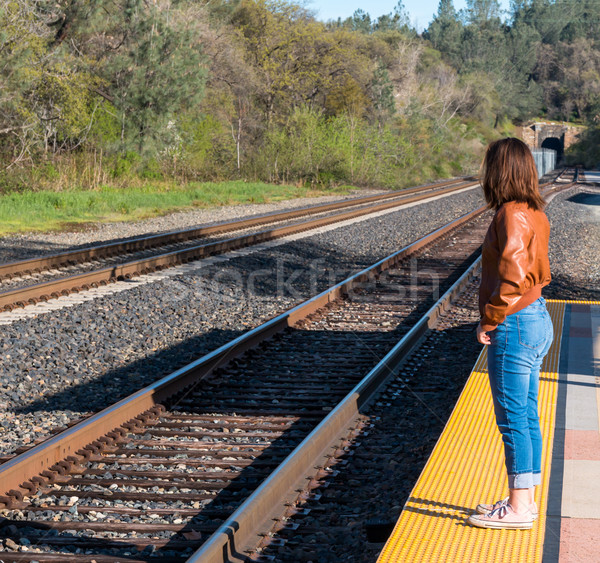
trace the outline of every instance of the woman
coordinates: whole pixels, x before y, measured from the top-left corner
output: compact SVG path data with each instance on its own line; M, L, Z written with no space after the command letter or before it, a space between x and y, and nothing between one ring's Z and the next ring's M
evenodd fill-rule
M543 211L545 203L539 192L536 167L530 151L521 140L508 138L491 143L485 156L482 173L482 185L486 201L496 212L485 238L482 253L482 274L479 298L481 320L477 329L478 342L488 346L488 371L497 424L503 438L510 496L491 505L479 505L467 522L478 527L508 529L530 529L538 514L534 499L535 487L541 483L541 461L542 445L537 402L540 365L552 342L553 328L540 290L551 281L548 255L549 223Z

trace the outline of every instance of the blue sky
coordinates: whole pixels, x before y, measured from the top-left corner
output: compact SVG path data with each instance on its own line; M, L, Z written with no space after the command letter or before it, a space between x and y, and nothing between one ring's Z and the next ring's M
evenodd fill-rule
M314 0L307 0L307 7L317 12L317 17L322 20L345 18L350 16L359 8L370 14L373 18L392 12L398 0L326 0L322 1ZM439 0L404 0L404 4L409 14L412 23L420 30L425 29L437 11ZM465 7L465 0L454 0L455 9L459 10ZM508 9L509 0L501 0L502 9Z

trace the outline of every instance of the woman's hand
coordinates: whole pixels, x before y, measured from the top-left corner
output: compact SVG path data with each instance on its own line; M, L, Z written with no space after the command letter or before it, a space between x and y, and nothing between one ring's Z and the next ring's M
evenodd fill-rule
M478 342L484 345L490 345L491 343L491 339L489 335L482 329L481 324L480 322L477 327L476 332Z

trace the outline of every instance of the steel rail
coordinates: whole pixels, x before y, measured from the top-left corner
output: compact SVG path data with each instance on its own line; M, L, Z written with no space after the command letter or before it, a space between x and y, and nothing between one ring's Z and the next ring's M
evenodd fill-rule
M249 349L275 334L294 325L300 320L371 279L440 237L462 225L486 210L481 207L437 229L407 246L341 282L240 336L210 353L122 400L0 465L0 494L8 495L0 498L0 502L9 505L24 498L25 489L19 490L22 484L43 472L53 471L60 474L65 472L64 464L71 465L82 460L80 451L131 420L156 406L169 397L208 376L217 368L223 366Z
M419 194L407 197L385 194L363 198L362 201L395 198L393 202L382 203L352 211L317 219L311 219L290 225L211 243L202 244L186 249L173 251L155 256L132 261L116 266L112 266L19 288L0 293L0 310L9 310L47 300L112 282L159 270L227 251L268 241L277 238L398 206L468 188L472 185L467 183L441 189L422 195L423 190L432 191L430 185L403 191L403 194L414 193ZM455 184L461 180L450 180L433 186ZM541 185L540 188L550 185L564 173L566 168L551 182ZM356 199L348 202L341 202L344 207L355 205ZM259 220L260 216L240 222L233 222L237 224ZM279 216L309 210L314 207L292 212L285 212ZM321 209L341 204L336 203L318 207ZM173 233L189 233L197 230L177 231ZM219 228L216 225L205 229ZM96 248L84 250L94 252ZM5 265L22 264L31 261ZM49 260L56 257L45 257ZM263 217L278 215L270 214Z
M216 254L269 241L289 235L388 209L427 199L429 195L417 194L392 201L377 203L371 206L314 219L309 219L296 223L214 242L199 245L125 263L120 265L107 267L92 271L18 288L0 293L0 309L7 309L69 294L72 291L86 290L92 287L170 267ZM434 192L436 196L443 195L470 187L462 185L458 187L448 187Z
M448 309L454 299L472 279L480 264L479 257L397 344L354 388L238 508L227 521L222 524L187 561L191 563L241 563L248 560L247 552L257 545L260 534L269 532L273 526L273 522L281 519L288 506L293 504L310 479L314 479L318 468L326 468L338 443L347 437L349 429L357 426L361 412L377 395L380 388L393 374L395 369L410 353L443 312Z
M133 252L181 242L217 233L224 233L296 218L308 215L343 209L349 207L426 192L435 191L439 188L457 184L454 189L462 189L476 184L473 178L466 177L402 190L396 192L356 198L349 200L305 207L288 211L267 213L240 220L223 222L208 226L171 231L152 235L139 236L113 243L108 243L52 255L0 264L0 279L10 276L46 270L76 263L87 262L111 256Z

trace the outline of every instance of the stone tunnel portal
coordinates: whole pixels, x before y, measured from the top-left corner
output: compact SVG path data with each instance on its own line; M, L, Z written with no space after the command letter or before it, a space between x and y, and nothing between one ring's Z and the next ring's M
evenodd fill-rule
M570 124L554 122L538 122L530 123L519 128L518 136L533 150L543 148L551 149L557 151L557 163L561 160L564 155L566 149L576 142L578 136L585 128L581 126L577 126Z
M564 152L564 145L563 140L556 137L548 137L541 142L541 148L549 149L557 151L557 163L562 159Z

